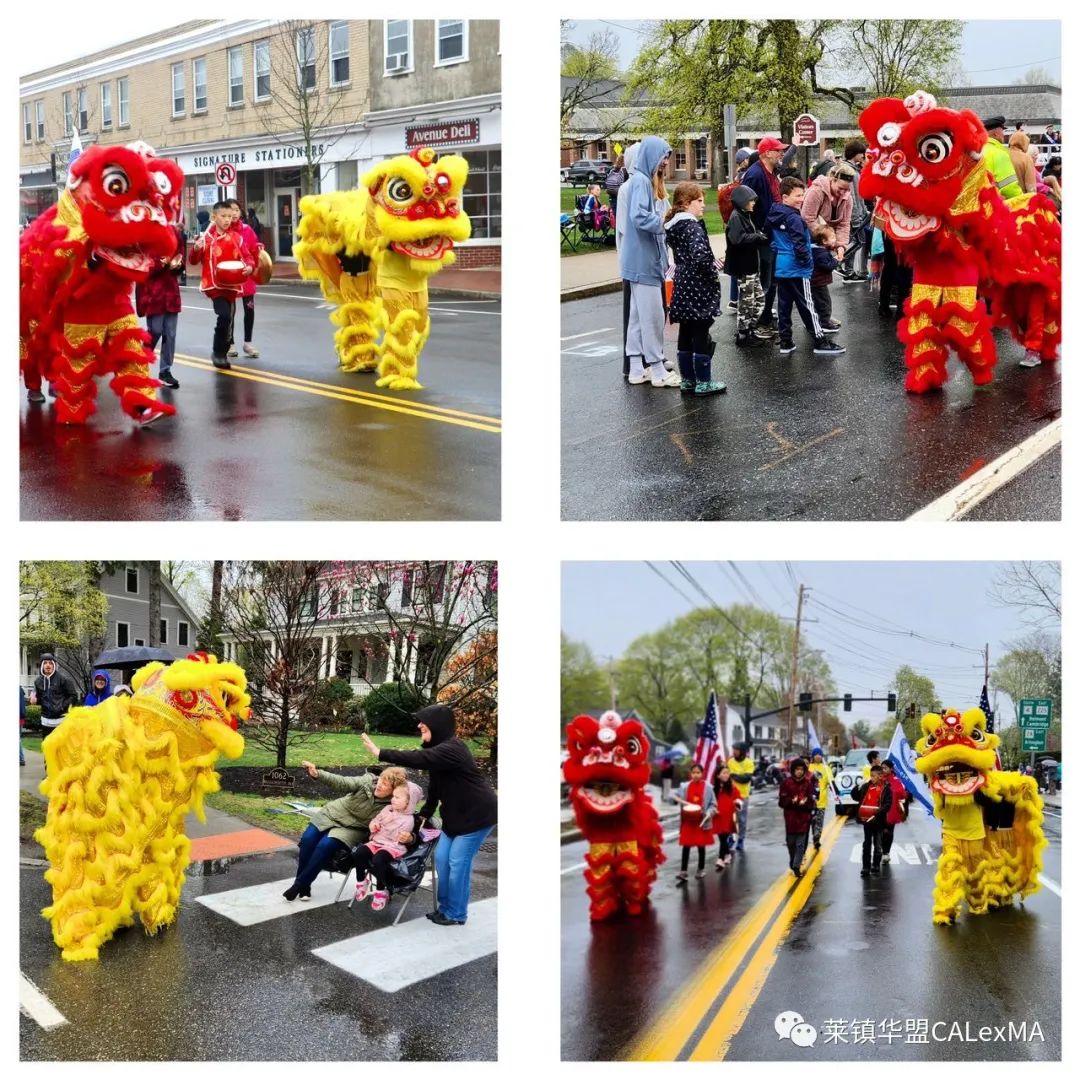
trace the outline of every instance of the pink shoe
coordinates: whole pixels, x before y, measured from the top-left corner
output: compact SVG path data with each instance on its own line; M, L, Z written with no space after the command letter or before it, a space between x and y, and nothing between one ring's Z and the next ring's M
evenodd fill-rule
M373 891L372 898L371 907L373 911L380 911L386 906L389 896L388 890L377 890Z
M371 890L371 880L369 876L365 875L363 879L357 883L355 894L355 900L358 902L365 900Z

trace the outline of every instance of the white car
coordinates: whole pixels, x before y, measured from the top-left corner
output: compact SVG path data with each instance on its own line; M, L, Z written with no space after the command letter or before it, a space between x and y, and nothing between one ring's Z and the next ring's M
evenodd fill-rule
M857 805L853 797L853 791L864 779L863 769L868 765L868 756L872 748L859 748L848 751L839 770L834 772L834 780L835 788L839 795L838 813L850 816L855 812ZM878 748L879 755L883 752Z

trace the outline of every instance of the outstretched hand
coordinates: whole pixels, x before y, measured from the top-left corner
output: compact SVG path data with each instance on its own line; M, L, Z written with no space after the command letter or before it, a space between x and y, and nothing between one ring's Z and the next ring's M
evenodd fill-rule
M366 732L361 732L361 739L366 749L378 760L379 755L379 748Z
M316 779L318 771L317 766L313 763L309 761L303 761L302 766L307 772L312 779Z

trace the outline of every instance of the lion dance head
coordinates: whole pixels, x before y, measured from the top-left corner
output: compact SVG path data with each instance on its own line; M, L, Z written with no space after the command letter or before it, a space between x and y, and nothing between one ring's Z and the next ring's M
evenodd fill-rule
M981 708L972 708L962 714L956 710L946 710L943 714L931 713L924 715L921 722L922 734L916 745L916 769L927 778L931 789L943 799L968 799L987 784L987 775L997 767L996 749L1000 741L997 735L987 732L987 719Z
M629 807L638 792L648 783L650 771L648 756L650 744L640 723L635 720L622 720L616 712L608 711L598 720L588 716L578 716L567 728L567 749L569 756L563 767L564 776L571 789L571 798L577 807L591 814L606 816L615 815Z
M44 876L52 887L54 902L41 913L51 921L54 939L66 961L97 959L99 947L138 917L150 935L174 921L191 846L184 832L184 816L192 809L203 820L203 797L220 788L214 765L220 753L235 759L243 752L244 740L236 728L250 713L245 674L235 663L220 663L212 655L196 654L167 666L157 662L141 668L132 678L133 695L111 697L97 706L73 709L43 744L48 773L40 789L49 799L46 823L35 835L51 864Z
M988 138L979 118L971 110L955 111L938 106L932 95L919 90L903 100L892 98L875 99L859 116L859 125L867 140L866 164L861 173L859 188L863 197L879 199L876 208L890 237L899 243L914 241L940 227L974 169L984 169L981 152Z

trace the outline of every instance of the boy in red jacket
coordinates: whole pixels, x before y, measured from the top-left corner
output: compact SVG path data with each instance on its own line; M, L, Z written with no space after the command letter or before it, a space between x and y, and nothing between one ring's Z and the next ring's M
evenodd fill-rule
M862 877L880 873L882 854L882 836L889 810L892 803L892 790L885 780L881 764L873 764L870 770L870 779L856 787L852 794L858 805L858 820L864 825L864 836L862 852Z
M211 226L195 242L192 248L191 263L202 263L201 291L211 299L216 318L212 347L212 362L217 369L228 370L231 366L227 357L231 334L236 299L242 295L243 285L255 270L255 261L245 247L241 236L230 229L234 212L227 201L219 201L213 205Z
M889 758L882 762L884 779L891 789L892 796L884 827L882 831L882 859L886 862L891 861L891 851L895 826L907 820L909 794L903 783L895 773L894 764Z
M816 784L808 773L805 760L798 756L790 761L790 775L782 781L779 790L779 804L784 810L786 840L790 858L789 866L796 878L802 878L801 864L806 851L816 800Z

